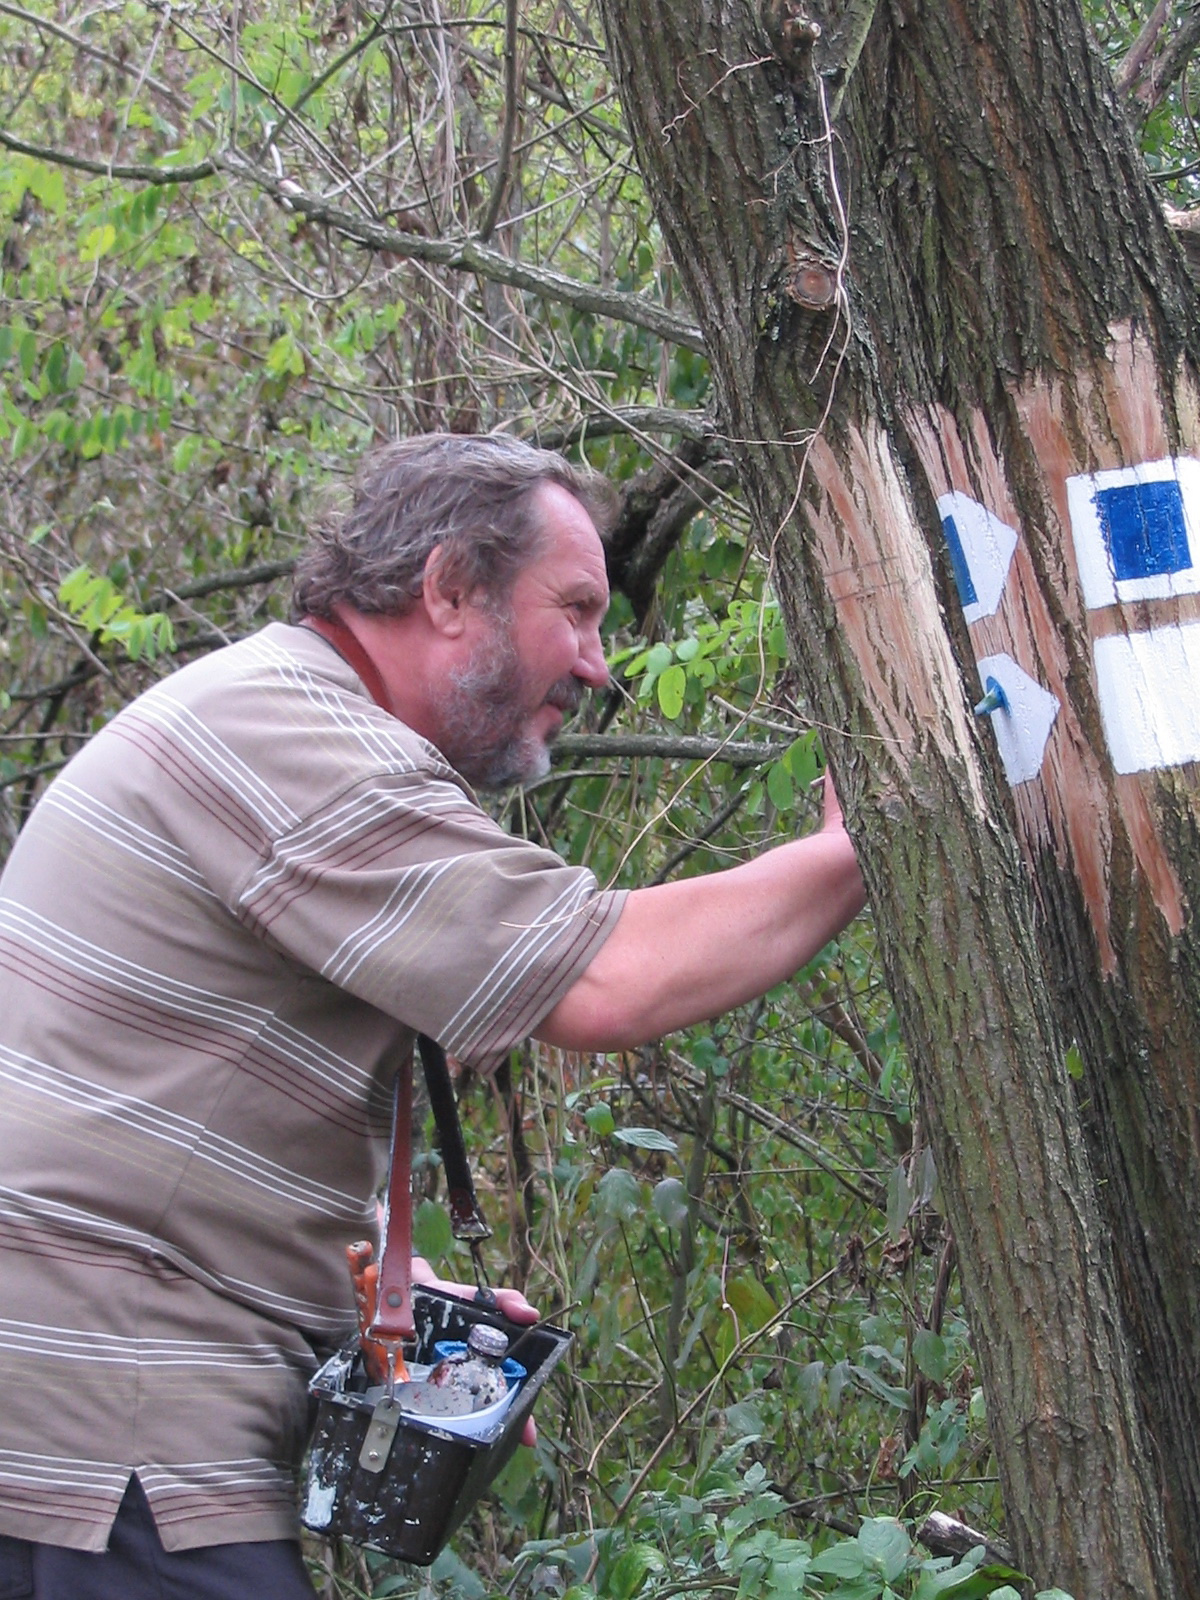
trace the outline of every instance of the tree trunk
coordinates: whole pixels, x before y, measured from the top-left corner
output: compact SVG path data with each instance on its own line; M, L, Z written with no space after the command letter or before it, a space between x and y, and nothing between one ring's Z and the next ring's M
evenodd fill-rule
M741 0L604 0L613 62L644 175L707 342L722 420L764 550L770 550L799 668L847 801L960 1255L1014 1547L1028 1571L1084 1597L1200 1597L1200 1277L1193 1217L1200 1208L1197 1124L1196 794L1200 685L1200 466L1174 460L1198 448L1195 298L1075 4L1037 0L936 7L909 0L835 6ZM1005 693L993 719L971 717L990 677ZM1140 475L1087 476L1150 463Z

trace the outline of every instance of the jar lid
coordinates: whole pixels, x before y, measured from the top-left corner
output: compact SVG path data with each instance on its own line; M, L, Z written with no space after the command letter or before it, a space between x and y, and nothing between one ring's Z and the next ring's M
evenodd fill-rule
M472 1326L467 1339L468 1348L474 1353L496 1360L501 1360L507 1351L509 1340L504 1332L485 1323L477 1323Z

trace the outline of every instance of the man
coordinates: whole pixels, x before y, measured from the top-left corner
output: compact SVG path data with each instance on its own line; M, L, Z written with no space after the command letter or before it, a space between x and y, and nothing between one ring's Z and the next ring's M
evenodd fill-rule
M0 1541L0 1595L69 1600L95 1596L298 1597L310 1594L295 1545L294 1470L305 1440L307 1377L354 1318L343 1246L369 1229L396 1061L423 1030L462 1060L485 1068L527 1034L573 1050L621 1049L741 1003L792 974L860 909L863 887L835 802L821 832L719 875L625 893L597 891L592 875L502 831L479 809L467 785L504 786L545 772L548 745L585 688L607 683L599 629L609 599L600 534L611 500L603 486L556 457L505 439L430 437L393 444L365 462L349 513L320 531L297 573L294 618L180 670L116 716L45 793L0 882Z

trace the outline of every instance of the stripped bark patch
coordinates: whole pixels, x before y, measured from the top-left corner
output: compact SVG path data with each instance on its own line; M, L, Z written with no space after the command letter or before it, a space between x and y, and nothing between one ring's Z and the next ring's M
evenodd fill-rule
M937 599L928 549L880 428L866 435L852 429L845 453L837 456L822 437L813 443L810 465L822 491L810 517L819 543L828 591L856 655L881 732L893 742L906 768L929 743L941 748L963 770L971 804L982 814L985 806L976 750Z

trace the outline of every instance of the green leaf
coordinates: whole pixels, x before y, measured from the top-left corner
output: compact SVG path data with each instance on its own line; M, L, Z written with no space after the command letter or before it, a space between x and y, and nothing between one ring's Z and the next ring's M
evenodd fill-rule
M637 1181L627 1169L615 1166L605 1173L597 1184L594 1196L597 1209L601 1216L623 1221L631 1221L640 1211L640 1187Z
M901 1410L906 1410L911 1405L912 1397L909 1389L889 1384L875 1372L860 1364L853 1364L851 1370L854 1376L865 1388L890 1405Z
M641 1587L649 1573L663 1571L665 1566L664 1559L658 1549L649 1544L639 1542L628 1546L618 1558L612 1569L607 1588L614 1600L631 1600Z
M783 758L786 763L797 788L803 791L815 782L820 772L819 745L817 733L813 730L802 735L793 742Z
M866 1570L866 1557L856 1539L847 1538L814 1557L809 1565L809 1573L840 1578L860 1578Z
M63 345L59 340L51 346L44 363L44 379L51 393L60 394L65 392L68 363L67 355Z
M679 1179L672 1177L666 1177L656 1184L652 1193L652 1205L657 1215L667 1226L677 1229L682 1228L687 1220L689 1211L687 1190Z
M448 1591L466 1600L483 1600L488 1591L485 1585L456 1552L447 1548L435 1560L429 1570L429 1575L435 1584L446 1585ZM412 1580L406 1577L404 1586L408 1587Z
M681 665L673 664L660 674L657 680L657 695L660 708L667 718L674 720L680 715L683 707L687 682L685 669Z
M758 1280L749 1274L741 1274L728 1280L725 1291L725 1298L737 1316L740 1336L744 1337L764 1326L777 1315L777 1308L771 1296Z
M1084 1065L1081 1052L1076 1044L1072 1044L1066 1052L1065 1063L1068 1074L1073 1081L1080 1081L1084 1074Z
M90 229L80 242L79 251L79 259L83 262L96 262L111 250L117 239L116 228L110 223L105 223Z
M632 1147L645 1150L654 1150L674 1153L678 1150L675 1141L658 1129L645 1127L616 1129L613 1136L617 1141Z
M795 802L795 793L792 777L785 762L781 760L773 763L768 770L766 781L767 793L776 810L783 812L791 810Z
M904 1164L900 1163L893 1170L888 1180L886 1220L890 1238L895 1241L903 1230L907 1221L912 1200L907 1174Z
M857 1540L867 1563L880 1572L887 1584L896 1581L905 1571L912 1546L910 1537L901 1523L894 1518L880 1517L864 1521L857 1534Z
M277 379L287 375L301 376L304 372L304 357L291 332L286 332L274 340L267 353L266 366L268 373Z
M943 1382L948 1370L948 1354L945 1339L928 1329L918 1329L914 1335L912 1343L914 1359L923 1374L934 1382L939 1384Z
M414 1252L432 1262L449 1253L453 1244L453 1233L449 1217L444 1207L429 1199L421 1202L414 1213L412 1228L412 1243Z
M614 1132L615 1122L612 1111L607 1103L600 1103L589 1108L584 1115L584 1121L591 1131L601 1138L610 1136Z

